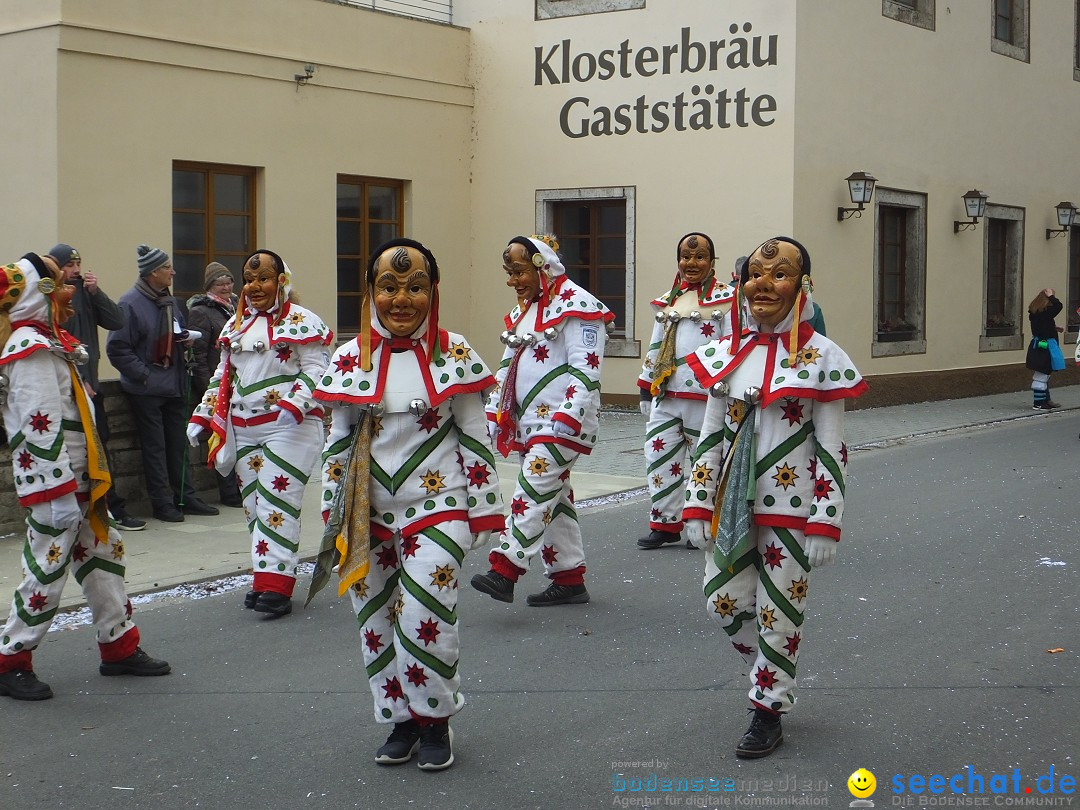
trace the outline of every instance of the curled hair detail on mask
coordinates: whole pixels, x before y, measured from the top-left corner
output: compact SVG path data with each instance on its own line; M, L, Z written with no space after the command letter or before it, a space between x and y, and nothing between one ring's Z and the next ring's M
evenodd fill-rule
M412 263L407 250L405 247L398 247L394 252L390 258L390 265L394 270L401 271L406 271L412 267Z
M696 249L698 246L698 240L697 236L692 234L686 241L688 246L692 249Z
M750 253L751 258L760 251L762 256L768 259L774 257L779 249L779 243L787 243L793 245L798 251L798 262L792 266L804 274L808 274L812 271L809 253L801 243L791 237L777 236L769 239L761 244ZM740 275L740 283L744 283L748 280L749 268L751 260L742 263Z
M760 247L760 252L763 257L770 259L776 256L779 250L779 246L777 240L769 240Z

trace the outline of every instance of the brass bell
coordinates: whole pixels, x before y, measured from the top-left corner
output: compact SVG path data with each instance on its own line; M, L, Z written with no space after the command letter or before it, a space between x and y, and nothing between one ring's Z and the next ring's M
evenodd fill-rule
M711 396L718 398L722 398L728 396L730 388L726 381L721 380L712 385L709 390Z

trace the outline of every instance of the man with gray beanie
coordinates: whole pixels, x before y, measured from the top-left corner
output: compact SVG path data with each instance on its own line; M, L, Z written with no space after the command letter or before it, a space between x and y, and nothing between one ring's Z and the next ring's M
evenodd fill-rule
M83 381L90 391L95 412L95 420L102 444L106 451L110 433L105 406L105 398L100 386L98 374L100 355L98 327L113 331L123 327L124 319L121 310L98 285L98 279L91 269L82 267L82 258L78 250L66 243L58 243L48 252L63 272L65 282L73 286L74 292L71 304L75 314L61 325L81 342L87 351L87 361L78 367ZM127 514L125 501L111 485L107 495L107 505L118 529L130 531L139 531L145 528L146 522Z
M139 436L146 483L155 518L168 522L182 522L185 515L218 515L218 510L198 498L193 489L186 448L185 430L188 417L188 405L184 399L187 374L182 342L188 339L184 323L183 306L168 292L175 274L170 257L161 249L142 244L136 249L139 278L135 285L119 299L119 305L125 317L125 326L109 335L106 346L108 357L121 374L121 387L127 395Z

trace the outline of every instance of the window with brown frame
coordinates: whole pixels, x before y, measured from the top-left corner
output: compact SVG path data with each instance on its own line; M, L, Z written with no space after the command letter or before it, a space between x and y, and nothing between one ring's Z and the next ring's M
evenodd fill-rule
M553 203L553 220L562 260L569 277L599 298L615 315L613 336L626 336L626 199L582 199Z
M1014 17L1013 0L995 0L994 7L994 37L999 40L1012 44L1014 44L1013 36L1014 22Z
M403 236L404 230L404 181L393 179L337 175L337 291L338 295L337 328L339 335L356 334L359 329L362 298L362 279L370 253L383 242Z
M204 268L212 261L217 261L229 268L238 281L241 277L243 259L255 249L256 220L254 207L255 193L255 168L239 166L173 161L173 234L172 259L176 274L173 289L175 295L184 298L203 291Z
M992 28L991 51L1023 61L1029 61L1029 22L1030 0L994 0L991 5L992 17Z
M882 0L882 16L932 31L935 29L936 0Z
M1080 332L1080 314L1076 313L1080 305L1080 226L1074 226L1070 228L1069 245L1068 283L1066 311L1067 331L1072 332Z
M908 249L907 238L909 209L895 206L879 205L878 252L878 308L877 341L882 342L905 341L914 338L918 326L909 320L907 311L908 287L907 279Z
M987 218L987 253L985 290L986 310L985 317L988 334L993 330L1014 329L1015 325L1009 316L1006 291L1007 277L1007 245L1008 235L1007 224L1004 220Z

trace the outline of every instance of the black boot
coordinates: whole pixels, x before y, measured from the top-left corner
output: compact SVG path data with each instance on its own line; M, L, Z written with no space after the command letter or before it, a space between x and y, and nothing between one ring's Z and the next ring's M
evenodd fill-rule
M382 765L396 765L408 762L420 747L421 735L421 727L415 720L411 719L403 722L396 723L393 730L384 744L377 750L375 758L376 763Z
M261 592L253 590L246 593L244 601L244 607L247 609L254 609Z
M138 646L133 654L123 659L115 661L102 661L99 666L99 673L104 676L126 675L145 676L159 676L169 674L171 667L167 662L159 659L153 659Z
M567 585L552 583L544 592L527 596L527 605L532 606L550 606L568 604L584 604L589 602L590 598L588 591L583 584L575 585Z
M659 548L667 544L677 543L681 541L681 533L677 532L673 533L656 530L652 530L648 536L637 540L637 544L639 548L651 550Z
M276 618L290 614L292 610L291 598L278 593L267 591L259 594L253 607L253 611L269 614Z
M513 603L515 583L508 578L493 570L486 573L475 575L471 580L471 584L474 589L486 594L499 601Z
M53 697L53 693L50 687L38 679L32 670L15 669L0 674L0 696L8 696L18 700L34 701L48 699Z
M740 758L759 758L767 756L775 750L783 741L783 735L781 725L781 715L758 708L754 708L751 723L747 731L742 737L736 747L736 755Z

